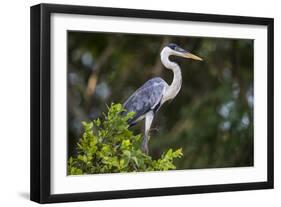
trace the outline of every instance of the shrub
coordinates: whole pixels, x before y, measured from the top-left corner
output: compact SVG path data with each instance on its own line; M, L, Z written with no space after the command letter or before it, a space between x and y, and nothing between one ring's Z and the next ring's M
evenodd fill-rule
M121 104L112 104L108 109L108 113L104 115L103 121L97 119L91 122L83 122L84 132L77 145L77 157L70 157L68 161L68 174L71 175L90 174L101 173L134 172L157 171L176 169L176 167L173 163L175 158L180 158L183 156L181 148L175 151L171 149L162 154L160 158L156 160L142 152L140 148L141 135L134 135L132 131L130 131L127 121L135 114L131 112L126 114L122 113L124 110Z

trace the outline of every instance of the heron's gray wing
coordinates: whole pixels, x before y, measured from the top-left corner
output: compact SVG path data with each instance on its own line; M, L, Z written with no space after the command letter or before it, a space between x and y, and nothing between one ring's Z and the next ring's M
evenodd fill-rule
M135 114L133 118L129 120L129 124L132 125L136 123L136 121L140 120L148 111L153 110L155 111L160 105L163 94L164 89L167 84L163 79L159 78L153 78L148 81L136 91L132 94L124 104L124 108L125 108L127 112L135 112Z

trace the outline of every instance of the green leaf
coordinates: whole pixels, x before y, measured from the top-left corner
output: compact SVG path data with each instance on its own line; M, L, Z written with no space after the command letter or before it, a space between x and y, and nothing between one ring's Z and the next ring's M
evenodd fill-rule
M95 125L98 127L100 127L101 123L100 119L99 118L96 120L94 120Z
M131 156L131 152L127 150L124 150L123 153L126 157L130 158Z
M131 158L135 163L137 167L139 167L139 163L137 158L135 157L131 157Z

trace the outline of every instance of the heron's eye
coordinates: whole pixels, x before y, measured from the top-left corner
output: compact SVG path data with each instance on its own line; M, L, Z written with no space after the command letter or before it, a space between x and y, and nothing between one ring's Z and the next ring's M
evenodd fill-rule
M177 45L173 43L169 43L171 44L168 44L168 48L169 46L172 50L176 50Z

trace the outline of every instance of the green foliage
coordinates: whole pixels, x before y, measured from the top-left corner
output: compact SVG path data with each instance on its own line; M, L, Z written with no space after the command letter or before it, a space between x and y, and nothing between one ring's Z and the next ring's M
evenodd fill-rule
M73 175L103 173L128 172L151 171L158 171L176 169L176 167L173 163L175 158L180 158L183 156L181 148L175 151L170 149L165 153L162 154L160 158L156 160L142 152L140 148L141 135L134 135L132 131L129 130L127 122L135 113L128 113L125 115L121 115L124 110L121 104L112 104L108 109L108 113L104 115L104 120L97 119L89 123L83 122L84 132L77 146L78 155L75 157L70 157L68 161L68 174Z

